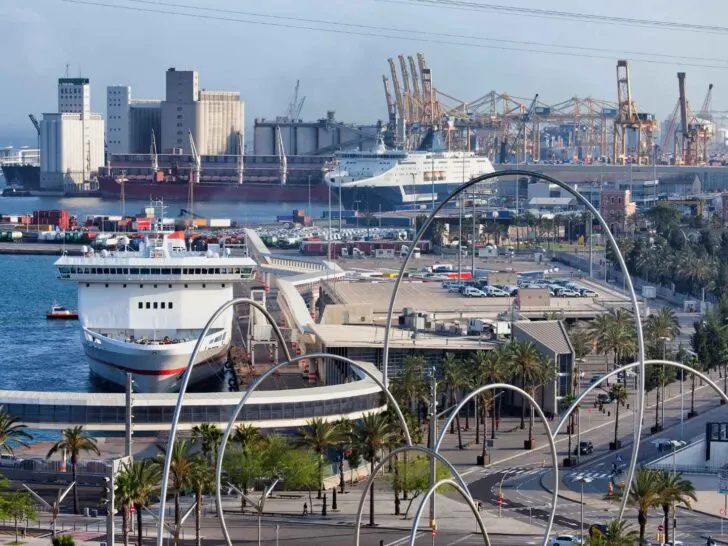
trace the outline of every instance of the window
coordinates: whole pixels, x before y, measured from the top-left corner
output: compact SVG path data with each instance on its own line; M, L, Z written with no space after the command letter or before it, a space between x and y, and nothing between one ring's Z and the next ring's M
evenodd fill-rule
M165 302L161 302L161 309L165 309L166 305L166 303Z
M153 308L156 309L158 308L158 302L153 302Z
M150 302L146 302L146 309L150 309L151 307L151 306Z
M168 305L168 309L173 309L173 302L169 302Z
M143 309L143 302L139 302L138 304L138 308L141 309Z

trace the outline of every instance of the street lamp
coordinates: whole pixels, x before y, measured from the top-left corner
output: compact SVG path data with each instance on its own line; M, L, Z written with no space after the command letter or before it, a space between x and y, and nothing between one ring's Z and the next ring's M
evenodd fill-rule
M664 428L664 417L665 395L665 368L664 363L662 366L661 383L660 387L662 399L662 404L660 409L661 413L660 426L662 431ZM666 360L666 346L667 342L671 341L671 338L666 336L662 336L657 339L662 340L663 356L663 360Z
M592 482L593 478L586 476L577 476L574 481L580 482L581 487L580 490L580 502L581 506L580 521L581 539L583 543L585 533L584 532L584 485Z

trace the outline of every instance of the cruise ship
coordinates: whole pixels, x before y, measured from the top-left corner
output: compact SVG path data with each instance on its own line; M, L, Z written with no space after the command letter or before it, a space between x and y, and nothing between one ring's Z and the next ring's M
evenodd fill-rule
M342 203L346 208L372 212L402 208L419 208L440 202L460 185L476 176L495 171L488 157L476 156L473 152L445 151L441 133L429 132L418 150L413 152L386 148L381 140L373 151L344 151L336 153L333 161L324 169L324 179L327 185L341 196Z
M256 263L247 256L232 256L229 249L210 243L206 252L192 252L185 247L184 233L165 230L160 220L153 230L146 233L137 251L128 250L95 252L84 247L84 256L63 256L55 262L60 278L78 283L78 311L84 350L89 359L92 374L117 385L125 385L127 372L133 374L134 389L139 392L168 392L176 390L198 339L207 322L220 306L233 298L233 284L253 279ZM203 382L221 374L231 340L233 313L232 307L220 316L204 339L194 365L191 383Z

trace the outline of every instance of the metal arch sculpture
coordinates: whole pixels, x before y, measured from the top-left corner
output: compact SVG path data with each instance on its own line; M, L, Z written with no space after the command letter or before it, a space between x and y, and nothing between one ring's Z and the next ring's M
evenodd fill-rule
M276 338L283 349L285 360L290 362L291 356L281 331L274 319L263 305L249 298L235 298L220 306L208 321L198 338L190 357L183 375L173 416L163 468L158 515L157 534L157 546L163 546L165 527L165 510L169 473L173 448L176 437L176 433L184 398L193 368L193 364L202 345L204 339L212 325L227 309L238 304L248 304L261 311L273 328Z
M278 362L253 382L241 399L231 417L221 439L215 471L216 497L216 503L223 537L228 546L233 546L227 527L222 506L221 482L222 474L222 466L226 447L233 428L240 412L249 398L262 382L282 366L299 362L301 360L311 358L327 358L340 361L358 369L377 384L382 390L396 413L404 432L407 446L411 446L412 442L405 418L394 397L384 385L383 381L367 370L357 365L355 361L342 356L326 353L312 353L301 355L289 361Z
M472 500L469 490L461 475L457 471L451 463L443 456L430 448L415 445L411 445L396 449L390 452L379 462L370 475L362 492L357 511L357 517L355 527L355 546L360 546L360 535L361 521L363 513L363 506L370 488L374 480L384 466L391 458L400 453L411 451L415 451L423 453L436 459L448 468L453 477L466 493L468 497Z
M663 365L675 367L693 374L703 380L717 392L724 401L728 404L728 395L714 382L706 375L699 371L685 364L673 361L656 359L644 361L644 365ZM583 400L588 395L599 386L597 383L591 385L581 393L567 410L558 422L553 432L553 436L556 437L560 431L564 423ZM622 372L641 366L641 362L637 361L622 366L603 376L603 380L607 380L612 377Z
M433 484L428 490L420 503L416 512L410 533L409 546L414 546L416 538L417 531L421 517L427 502L437 489L443 485L452 485L465 500L473 513L480 528L484 541L485 546L490 546L490 542L484 522L468 491L462 488L458 483L451 479L442 479Z
M546 543L553 527L553 523L556 511L555 508L557 501L559 488L558 465L558 457L554 437L549 426L548 421L540 406L527 392L520 388L509 384L501 383L497 383L480 387L463 398L455 408L450 412L448 417L441 427L441 431L434 446L434 451L438 453L448 428L463 407L473 398L484 392L495 389L499 389L510 390L518 393L530 402L531 406L535 408L544 426L550 446L553 466L554 478L554 489L552 493L552 509L544 535L544 543Z
M597 220L607 236L616 256L621 270L625 278L634 314L638 346L638 359L640 370L640 379L638 408L639 416L631 460L636 460L639 449L639 443L637 439L641 437L644 412L644 387L645 383L644 364L645 353L644 348L644 340L637 298L632 281L624 259L615 239L608 226L599 212L581 193L559 180L544 174L526 170L514 169L509 169L478 176L460 186L440 203L430 214L414 238L400 269L399 274L395 281L388 309L384 337L382 368L384 376L385 385L388 385L389 339L392 326L393 312L396 299L406 269L417 245L425 232L437 215L451 200L478 183L513 175L530 177L554 184L574 196ZM626 481L631 482L634 476L635 466L630 464ZM619 518L623 516L626 506L626 496L620 505Z

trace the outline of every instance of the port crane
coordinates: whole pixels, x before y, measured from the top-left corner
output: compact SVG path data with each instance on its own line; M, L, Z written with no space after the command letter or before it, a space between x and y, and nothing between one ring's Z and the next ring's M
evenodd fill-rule
M305 96L299 99L300 91L300 80L297 80L294 90L294 94L288 108L287 117L289 121L295 121L300 119L300 115L304 104L306 99Z
M193 162L193 168L189 175L188 190L188 209L192 215L194 213L194 186L199 183L201 171L201 158L197 152L193 136L191 130L188 130L188 134L190 150Z
M518 160L519 150L522 142L523 145L523 153L524 163L527 159L527 147L526 149L527 142L526 133L528 124L532 118L537 104L539 94L535 94L534 98L526 111L523 115L519 123L515 141L511 147L510 153L515 155L517 161Z
M638 112L632 93L629 68L627 60L618 60L616 69L617 79L617 94L618 100L616 117L614 121L613 140L613 159L615 163L623 164L627 162L628 151L627 149L628 131L632 130L636 131L636 140L635 157L638 164L649 164L649 158L652 147L652 138L653 132L657 125L652 115Z
M382 76L388 115L388 126L384 138L385 145L389 147L393 147L396 139L395 135L397 124L397 115L396 106L392 98L389 86L389 81L386 76Z
M37 146L39 150L40 148L40 142L41 128L40 124L34 114L30 113L32 114L29 114L29 118L36 130L37 134Z
M404 108L407 114L405 118L408 122L414 117L412 103L412 97L410 88L409 77L407 70L407 64L403 55L399 55L398 57L400 64L400 69L402 74L403 86L403 96Z

